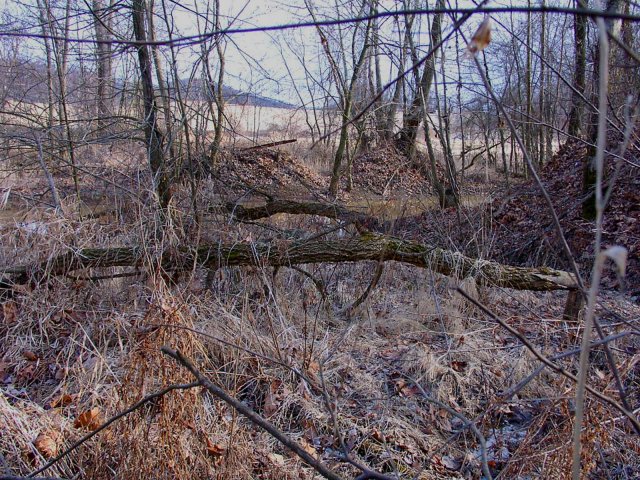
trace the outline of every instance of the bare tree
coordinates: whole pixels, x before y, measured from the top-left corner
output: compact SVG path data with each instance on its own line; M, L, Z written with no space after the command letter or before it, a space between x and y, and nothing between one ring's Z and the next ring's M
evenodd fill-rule
M403 126L398 135L398 144L401 150L410 157L413 157L415 153L415 145L417 137L419 124L423 121L425 113L428 107L427 103L433 80L435 73L436 58L435 53L427 59L418 85L416 85L416 91L411 105L403 121ZM442 13L438 13L433 16L430 35L432 47L440 43L442 36ZM436 7L440 9L444 8L445 4L444 0L438 0ZM417 58L415 52L412 57ZM411 47L415 50L415 46Z
M350 62L351 66L350 73L347 64L348 51L342 45L339 52L342 62L342 70L340 67L330 44L329 37L320 26L316 27L324 51L331 68L337 88L340 100L341 119L342 125L340 129L338 144L334 158L329 190L330 195L336 197L342 173L343 160L348 153L347 148L349 133L349 126L354 97L354 92L365 62L370 44L370 38L373 22L372 14L375 10L376 1L363 0L357 9L360 14L368 12L370 16L366 23L363 32L359 27L353 28L351 39L351 54ZM312 19L317 20L314 6L307 0L305 2ZM339 35L338 41L343 42L343 36ZM360 45L358 51L356 45Z
M572 136L580 136L583 129L582 120L584 109L583 97L585 93L586 65L587 29L587 16L575 15L574 20L575 63L574 66L573 83L574 89L572 94L571 109L569 116L568 134ZM588 0L575 0L575 6L588 7Z
M589 132L590 146L588 150L588 156L583 165L583 182L582 189L584 197L582 205L582 214L585 219L595 219L596 213L596 202L595 187L597 176L596 170L593 160L596 155L598 132L597 112L592 115L589 127ZM608 92L601 92L597 90L598 80L600 73L600 52L599 43L595 46L593 79L594 89L593 99L597 100L602 95L608 95ZM606 11L610 13L617 13L621 11L624 2L621 0L608 0L606 6ZM608 30L616 36L618 36L622 22L618 19L606 21L606 26ZM594 104L599 104L596 100ZM610 62L610 56L607 60Z
M147 12L146 0L133 0L132 18L133 22L134 36L139 43L137 47L138 63L144 98L144 112L143 125L146 139L148 159L160 208L166 213L171 199L170 180L167 172L164 151L164 137L157 123L158 119L158 108L154 92L151 61L147 44L147 26L145 19Z
M98 128L101 129L106 126L105 122L111 114L112 88L113 79L112 56L112 50L110 42L112 38L112 14L114 7L114 0L112 0L107 8L106 0L93 0L92 11L94 18L94 23L96 43L97 85L97 106Z

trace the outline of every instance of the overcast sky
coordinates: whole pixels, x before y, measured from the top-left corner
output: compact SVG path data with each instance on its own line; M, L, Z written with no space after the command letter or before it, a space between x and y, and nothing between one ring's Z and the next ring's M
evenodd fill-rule
M237 88L251 87L256 93L273 96L284 101L297 101L290 86L291 80L283 62L287 62L294 76L302 77L304 72L291 49L300 54L304 52L310 61L317 55L321 54L319 38L314 28L309 27L283 32L262 32L244 33L230 36L226 52L226 68L228 75L228 83ZM222 26L245 27L277 25L310 20L303 0L221 0L221 10L225 18L222 22ZM191 0L181 3L184 7L175 7L174 16L177 25L183 34L197 34L197 28L193 21L193 16L189 11L196 1L201 9L207 4L201 0ZM336 18L336 14L332 12L334 3L323 0L314 0L320 18ZM396 10L402 8L402 2L382 0L380 9ZM469 20L466 30L471 33L483 19L480 14ZM381 28L389 34L394 30L392 18L381 20ZM382 65L383 75L390 70L390 62L383 58ZM459 7L472 7L473 3L469 0L458 0ZM183 55L182 62L186 72L190 63L188 56ZM526 0L512 0L512 4L526 5ZM452 59L455 45L448 44ZM492 1L489 5L501 5L505 2ZM428 44L425 27L423 37L424 43ZM436 0L430 0L428 4L434 6ZM323 11L328 5L332 8ZM344 8L342 15L348 13ZM450 3L455 6L455 0Z
M299 85L303 84L304 70L299 60L304 54L305 66L313 70L318 68L319 60L325 61L317 32L312 26L283 32L257 32L228 35L226 51L226 84L233 87L299 104L291 85L290 73ZM221 22L223 28L230 26L234 28L279 25L311 20L303 0L220 0L223 18ZM174 36L200 34L194 10L205 11L213 0L165 0L164 4L174 21ZM31 17L28 22L33 33L40 33L35 18L35 0L0 0L0 8L5 7L17 19ZM183 77L188 77L192 66L200 53L198 46L179 49L179 63ZM311 0L316 7L319 19L336 18L335 0ZM77 7L83 14L85 25L78 30L77 36L92 36L91 17L86 14L88 0L77 0ZM116 27L122 35L131 36L130 15L128 9L120 9ZM464 61L469 60L463 57L465 45L461 43L457 51L454 41L446 43L446 57L451 63L459 56ZM382 35L396 42L394 20L390 17L380 21ZM361 2L354 0L342 0L341 17L359 15L355 8ZM429 44L426 25L431 21L431 16L421 16L421 36L417 42L425 47ZM487 6L527 6L527 0L492 0ZM467 35L471 34L483 19L483 15L474 15L463 28ZM402 8L402 2L390 0L381 0L379 9L395 11ZM387 57L382 59L382 73L388 80L390 71L396 76ZM25 42L26 48L32 48L35 55L42 55L41 41ZM156 22L157 38L167 38L166 29L159 18ZM418 7L435 6L436 0L418 1ZM470 7L474 5L471 0L458 0L458 7ZM571 0L547 0L547 4L566 4ZM161 12L162 0L155 0L155 11ZM445 34L450 30L450 22L447 18L444 29ZM87 45L85 55L91 55L93 45ZM495 25L494 34L498 39L500 29ZM53 1L62 7L65 0ZM55 15L61 15L65 12L61 7ZM449 5L456 6L456 0L450 0ZM539 4L540 0L530 0L534 4ZM498 16L507 19L508 14ZM486 52L491 53L492 45Z

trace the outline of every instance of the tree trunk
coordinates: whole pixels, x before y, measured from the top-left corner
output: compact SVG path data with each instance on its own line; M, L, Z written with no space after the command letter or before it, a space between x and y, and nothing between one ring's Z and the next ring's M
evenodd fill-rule
M92 6L93 10L95 34L97 42L96 47L97 79L97 107L98 127L101 131L107 124L107 119L111 113L110 107L112 67L111 54L111 44L101 42L108 42L111 38L110 28L111 26L111 14L106 10L105 0L93 0Z
M538 128L538 138L539 142L538 151L538 165L541 169L545 160L545 148L546 144L545 139L545 134L547 131L547 127L542 124L552 120L545 117L545 99L547 84L546 86L545 69L545 55L547 54L546 43L546 17L545 13L541 13L540 40L540 73L539 80L538 115L540 120ZM544 8L546 1L542 0L541 4Z
M598 135L598 123L597 118L599 114L594 112L589 126L590 128L589 134L590 142L583 165L583 177L582 192L584 199L582 205L582 217L587 220L594 220L596 216L596 205L595 186L597 177L595 165L593 161L596 155ZM595 51L593 83L594 85L594 99L593 103L597 106L600 95L608 95L608 91L602 92L598 91L600 71L600 46L598 41ZM612 13L620 13L623 2L622 0L608 0L606 11ZM606 20L606 25L609 30L616 35L620 25L620 20ZM610 64L613 51L611 51L608 60ZM587 3L582 0L581 3Z
M168 85L162 62L158 45L153 43L156 41L154 14L154 0L149 0L146 7L148 39L151 43L150 48L151 57L155 68L157 83L159 94L159 104L164 120L164 124L165 130L163 134L164 141L168 144L169 158L165 158L166 171L170 179L175 175L179 166L174 164L176 157L174 144L175 140L172 124L171 101Z
M344 85L342 121L339 144L334 159L329 189L329 194L335 198L337 194L342 171L342 163L346 153L347 141L349 130L349 124L353 102L353 97L356 84L366 59L373 20L371 16L365 27L364 40L363 46L358 57L355 61L349 85ZM369 14L371 15L374 11L372 4ZM355 45L355 31L353 42Z
M302 214L319 216L332 219L338 219L348 223L355 223L364 228L370 230L376 230L382 228L382 223L378 218L362 213L353 211L337 204L331 204L319 202L303 202L281 199L272 199L264 205L252 207L245 207L239 204L233 203L228 203L216 208L221 208L231 214L237 221L252 221L283 213L288 214L298 215Z
M415 153L415 144L420 123L423 119L424 113L428 107L427 103L435 71L435 59L436 51L427 59L419 85L418 84L414 99L409 111L404 120L404 123L398 137L398 146L408 157L413 157ZM441 31L442 14L439 13L434 16L431 29L431 49L439 44L442 36ZM442 9L446 6L444 0L438 0L436 8ZM411 47L415 49L415 44Z
M553 290L574 290L577 286L574 276L570 273L545 267L531 268L509 266L485 260L472 259L462 254L389 236L368 233L351 239L323 241L292 241L284 240L259 243L237 242L202 245L195 248L184 248L164 253L159 260L163 270L190 270L195 263L207 268L216 269L225 266L286 266L316 263L336 263L366 261L396 261L430 269L441 274L458 278L472 277L480 284L522 290L544 291ZM80 269L130 266L139 267L143 265L148 254L144 248L121 247L117 248L86 248L60 255L41 263L4 269L14 283L24 283L37 274L62 275ZM2 281L3 286L10 282Z
M574 74L573 81L574 90L572 94L571 110L569 116L569 120L568 131L569 135L578 137L582 134L583 98L585 92L586 64L586 42L587 16L575 15L574 20L575 60ZM579 7L588 8L588 0L575 0L575 6Z
M153 90L152 71L151 62L147 45L141 44L137 46L140 75L144 99L144 117L143 122L148 154L149 163L159 204L162 210L166 212L171 198L169 180L166 172L163 148L163 136L157 125L157 106ZM145 0L133 0L133 23L135 39L139 42L147 42L145 22L145 15L146 11Z

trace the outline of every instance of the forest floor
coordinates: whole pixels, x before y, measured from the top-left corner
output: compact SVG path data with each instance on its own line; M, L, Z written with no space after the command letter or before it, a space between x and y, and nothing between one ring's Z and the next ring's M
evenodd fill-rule
M190 242L261 240L284 228L316 232L335 224L314 218L279 217L252 224L231 224L227 215L205 208L222 200L260 203L261 193L326 201L327 179L283 151L231 152L209 178L200 179L199 204L205 215L204 227L196 232L188 215L178 218L160 246L149 242L157 228L140 184L147 180L143 168L91 170L108 181L83 182L82 220L75 214L77 203L68 202L64 218L45 208L23 208L47 188L41 180L13 184L0 229L0 264L7 267L41 260L58 253L89 246L145 246L150 262L137 272L123 267L84 272L17 287L13 298L3 298L0 315L0 474L28 475L87 433L144 397L169 385L191 383L191 374L159 351L162 346L177 348L196 363L201 372L303 446L343 478L355 478L360 471L343 459L344 453L391 478L482 478L482 459L494 478L566 478L569 472L575 385L546 369L533 376L540 363L508 332L454 290L460 286L550 357L575 349L581 338L580 323L562 320L566 292L528 292L477 286L473 280L458 280L402 264L388 263L366 302L348 316L344 313L375 276L377 262L348 265L309 265L301 269L240 268L198 269L170 279L153 263L159 250ZM317 474L270 436L201 388L169 392L109 426L42 474L64 478L202 478L247 479L318 478ZM486 259L567 268L541 198L532 182L520 180L508 189L474 182L463 190L460 210L439 210L420 169L388 151L380 151L354 163L354 191L340 198L347 206L384 218L385 231ZM606 215L605 245L623 244L630 252L624 293L610 268L604 279L596 315L607 335L621 334L610 345L630 406L640 405L639 284L640 201L638 169L629 168L621 177ZM589 398L583 433L584 478L639 478L640 445L629 423L613 408ZM588 274L593 225L579 219L580 146L568 144L543 169L543 180L561 215L562 225L584 274ZM616 400L620 397L602 346L593 348L589 384ZM189 212L189 183L187 178L176 193L176 210ZM557 362L575 373L575 354ZM63 195L73 193L72 183L59 182ZM129 190L116 196L113 183Z

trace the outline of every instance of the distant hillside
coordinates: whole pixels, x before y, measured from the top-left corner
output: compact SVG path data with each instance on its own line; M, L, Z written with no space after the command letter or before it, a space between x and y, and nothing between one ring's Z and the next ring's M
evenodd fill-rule
M0 102L9 100L14 101L24 101L32 103L43 103L48 101L46 67L45 63L32 59L27 58L10 65L2 65L0 69ZM297 108L292 104L250 92L246 92L224 85L223 90L223 96L228 104L246 105L288 109ZM67 98L71 103L78 102L86 102L87 94L95 95L97 82L92 82L80 76L76 68L72 66L67 75ZM205 83L201 78L187 80L181 80L182 93L183 97L192 100L206 100L207 91ZM115 83L116 95L135 95L135 82L116 79ZM170 95L174 95L174 84L169 87Z
M268 97L249 92L244 92L229 86L223 85L223 96L228 104L245 105L290 109L296 108L295 105ZM191 84L186 80L182 80L183 92L188 92L187 98L194 100L202 100L206 98L207 93L203 80L191 80ZM212 89L216 89L216 85L213 85Z

